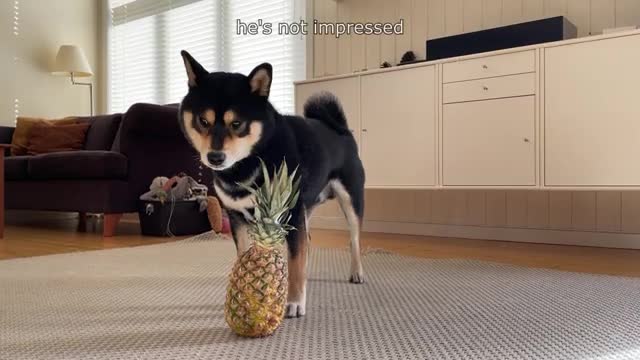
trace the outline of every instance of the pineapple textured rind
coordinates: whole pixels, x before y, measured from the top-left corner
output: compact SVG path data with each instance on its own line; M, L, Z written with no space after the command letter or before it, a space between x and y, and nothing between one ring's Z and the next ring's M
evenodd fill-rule
M254 214L248 232L255 242L236 260L229 278L225 306L225 320L238 335L248 337L259 337L271 335L281 323L285 313L288 285L287 264L282 249L287 233L295 228L287 224L291 218L290 211L298 202L300 178L296 179L297 168L290 175L285 161L270 179L265 163L261 162L264 183L256 188L238 184L255 196Z
M275 248L267 248L257 245L252 247L242 255L234 265L233 270L230 276L225 307L225 320L238 335L248 337L259 337L271 335L277 328L285 315L285 311L288 282L286 261L280 250Z

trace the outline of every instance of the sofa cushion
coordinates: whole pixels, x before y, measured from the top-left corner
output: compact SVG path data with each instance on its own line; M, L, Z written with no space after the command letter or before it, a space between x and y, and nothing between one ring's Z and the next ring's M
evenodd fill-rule
M11 155L26 155L27 151L28 141L32 127L37 124L60 125L64 125L75 124L81 122L80 118L71 117L55 120L38 118L18 117L16 121L16 126L12 135L11 148Z
M54 126L47 124L37 124L32 127L28 140L27 153L30 155L35 155L47 153L78 150L81 150L85 141L87 131L90 125L87 123L77 123L79 124L59 125Z
M96 116L89 118L80 118L83 119L88 119L91 125L87 133L84 149L89 150L111 150L114 140L119 129L123 114L117 113L115 114Z
M41 180L54 179L125 179L127 175L127 158L121 154L115 152L105 151L84 151L79 151L59 152L34 156L28 163L28 178Z
M33 156L11 156L9 157L5 157L5 178L8 180L25 180L28 176L28 162Z

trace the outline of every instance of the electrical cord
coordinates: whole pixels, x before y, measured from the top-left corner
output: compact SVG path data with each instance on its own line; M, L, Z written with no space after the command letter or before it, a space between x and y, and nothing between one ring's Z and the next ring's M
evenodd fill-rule
M175 195L171 192L171 204L170 213L167 222L166 234L170 236L171 237L175 237L175 235L171 232L170 227L172 216L173 214L176 201L175 199Z

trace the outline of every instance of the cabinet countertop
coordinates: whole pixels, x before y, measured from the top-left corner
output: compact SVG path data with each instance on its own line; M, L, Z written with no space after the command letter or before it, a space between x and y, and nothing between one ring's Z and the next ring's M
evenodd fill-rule
M627 36L640 35L640 30L635 29L633 30L616 32L608 34L593 35L571 39L525 46L473 54L430 61L425 61L412 64L375 69L351 73L321 77L307 80L296 81L293 85L299 85L318 82L334 80L345 78L388 72L397 71L413 68L454 62L477 58L488 57L498 55L538 49L554 47L586 42L603 40L607 39Z

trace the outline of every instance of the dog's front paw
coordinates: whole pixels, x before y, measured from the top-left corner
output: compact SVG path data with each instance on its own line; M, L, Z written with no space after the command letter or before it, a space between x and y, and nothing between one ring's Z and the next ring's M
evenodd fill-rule
M306 305L303 300L302 302L288 302L286 306L286 309L285 314L287 318L295 318L304 316L306 311L305 306L306 308Z
M352 263L351 270L351 274L349 279L349 283L360 284L364 283L364 274L361 263Z
M304 316L306 312L306 283L304 280L300 286L292 286L295 282L289 282L290 287L289 288L288 297L285 312L285 316L288 318L296 318Z
M349 282L355 284L360 284L364 283L364 276L362 272L360 271L358 272L356 272L352 273L349 279Z

